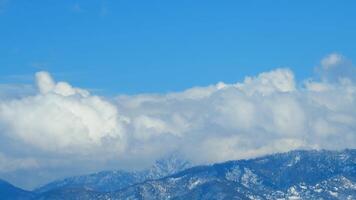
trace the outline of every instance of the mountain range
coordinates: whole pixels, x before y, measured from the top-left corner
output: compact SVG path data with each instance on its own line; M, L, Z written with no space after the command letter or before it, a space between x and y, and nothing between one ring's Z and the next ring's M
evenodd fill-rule
M88 190L91 190L103 192L110 192L125 188L131 185L142 182L146 180L151 180L161 178L178 172L191 167L190 163L184 160L180 159L178 155L174 154L156 161L154 165L148 169L140 171L124 171L122 170L104 171L87 175L71 177L61 180L55 181L38 188L33 191L39 193L44 193L53 190L63 189L70 188L84 188Z
M104 200L139 199L259 199L295 199L334 199L351 200L356 199L356 149L347 149L342 151L312 150L297 150L285 153L274 154L253 159L230 161L203 166L192 167L190 163L174 157L158 161L152 168L141 171L129 172L118 170L101 172L87 175L68 178L50 183L33 191L26 191L15 187L5 182L0 182L0 199L42 200L69 199L100 199Z

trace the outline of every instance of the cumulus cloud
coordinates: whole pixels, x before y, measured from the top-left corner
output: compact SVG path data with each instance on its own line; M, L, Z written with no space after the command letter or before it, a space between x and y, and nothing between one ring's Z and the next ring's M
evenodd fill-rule
M36 81L39 92L37 95L25 97L18 99L5 100L0 102L0 123L3 130L1 134L3 136L21 141L25 144L43 151L59 154L64 153L76 153L85 155L93 153L93 149L108 145L106 141L115 140L115 145L113 151L121 152L125 144L121 125L122 121L115 106L99 97L90 95L88 91L76 88L64 82L55 82L47 72L40 72L36 74Z
M241 82L233 84L219 83L204 87L194 87L181 92L162 94L121 95L113 99L109 99L92 95L86 90L74 87L65 82L56 82L47 71L36 73L37 94L14 98L0 100L0 137L6 146L0 147L0 152L8 159L13 153L11 149L16 149L15 159L29 159L22 169L28 166L29 170L36 164L37 169L46 169L55 167L56 171L69 166L74 163L84 171L93 166L99 166L105 168L118 168L144 166L164 155L174 152L195 163L205 163L251 157L299 148L320 148L335 149L356 147L356 85L352 74L342 72L342 70L355 68L342 55L332 54L322 60L318 68L321 76L319 80L308 79L299 88L291 70L282 68L262 73L253 77L247 77ZM0 168L8 170L12 165L4 166L0 160ZM18 145L24 147L19 150Z

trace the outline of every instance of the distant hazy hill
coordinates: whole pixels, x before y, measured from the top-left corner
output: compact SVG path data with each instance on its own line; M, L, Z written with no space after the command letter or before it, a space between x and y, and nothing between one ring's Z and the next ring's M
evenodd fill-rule
M208 199L301 199L332 199L351 200L356 199L356 150L346 150L342 151L294 151L266 156L254 159L233 161L206 166L194 167L163 177L179 168L185 168L185 162L167 162L158 163L155 167L141 174L147 174L137 179L133 178L128 181L126 177L136 177L126 171L125 176L118 176L113 172L103 172L91 175L71 178L49 184L42 192L37 193L33 199L48 199L52 200L59 199L100 199L104 200L125 199ZM111 183L120 189L114 191ZM56 187L48 187L51 185Z
M33 198L35 196L30 192L26 191L16 187L5 181L1 180L0 181L0 199L3 200L25 200Z

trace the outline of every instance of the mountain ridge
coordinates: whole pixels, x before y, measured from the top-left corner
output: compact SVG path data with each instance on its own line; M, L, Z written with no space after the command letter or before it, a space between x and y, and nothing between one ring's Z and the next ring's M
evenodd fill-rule
M293 198L298 199L336 199L326 193L337 193L331 190L318 193L316 190L320 190L319 186L324 182L337 181L341 183L345 182L345 191L341 199L352 198L356 198L356 189L355 178L356 174L355 163L355 150L346 150L341 153L329 151L298 151L266 156L254 159L248 160L231 161L205 166L194 167L162 179L150 181L134 186L137 188L129 188L125 190L118 191L112 198L123 199L134 196L138 199L183 199L184 195L193 196L199 196L195 199L220 199L215 195L219 194L227 197L221 199L230 199L235 197L238 199L276 199L280 198L285 199ZM282 156L288 158L292 161L302 155L299 154L307 154L306 156L298 159L306 159L307 163L303 162L300 169L297 162L294 167L287 162L283 162L282 168L290 167L297 170L297 174L290 173L290 170L280 174L276 173L268 174L266 168L262 168L262 173L255 168L252 164L268 159ZM340 160L348 163L338 163L339 159L345 153L353 158L349 160L342 159ZM303 177L299 170L306 170ZM336 170L340 165L344 165L340 171ZM328 168L331 172L319 172ZM198 191L185 194L184 192L193 190ZM216 193L210 193L211 196L206 196L210 191L216 191ZM186 181L179 182L181 179L189 177ZM218 192L219 190L223 191L230 188L229 192ZM302 176L304 180L300 181L297 176ZM316 159L314 162L309 162L310 158ZM289 183L282 180L295 180ZM196 189L200 184L203 187ZM156 191L163 190L158 194ZM148 194L144 192L151 190ZM321 167L321 170L314 167ZM339 179L333 180L336 176ZM234 186L234 190L230 189ZM310 180L307 179L310 175ZM136 190L136 193L131 192Z
M146 180L160 178L183 170L191 166L189 162L181 159L175 154L163 158L156 161L154 165L147 169L139 171L110 170L84 175L71 177L49 183L34 190L34 192L39 193L43 193L53 189L58 189L64 187L70 187L74 188L79 187L83 187L90 190L94 190L104 192L109 192L121 189L136 183L142 182Z
M35 196L23 200L85 199L113 200L130 199L225 199L344 199L356 199L356 149L346 149L341 151L319 150L296 150L284 153L278 153L250 159L234 160L206 165L196 166L187 168L173 172L157 178L146 174L146 178L140 182L131 183L116 190L104 191L86 187L82 185L55 188L42 192L30 193ZM175 163L179 166L185 166L184 161ZM169 165L165 168L175 169L174 165Z

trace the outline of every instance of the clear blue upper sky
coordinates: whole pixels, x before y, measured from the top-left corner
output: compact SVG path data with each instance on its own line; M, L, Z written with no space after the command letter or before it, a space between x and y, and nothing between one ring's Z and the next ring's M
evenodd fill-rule
M91 1L86 0L70 1L48 1L0 0L0 83L29 83L34 72L41 70L46 70L54 74L57 79L63 79L79 87L103 90L105 94L177 91L197 85L202 86L222 81L230 83L242 80L247 75L252 75L278 67L290 67L295 73L298 80L303 79L313 74L313 69L322 57L334 51L356 61L356 0L289 1L267 0L256 1L252 0L200 1L185 0L137 1L133 0Z

